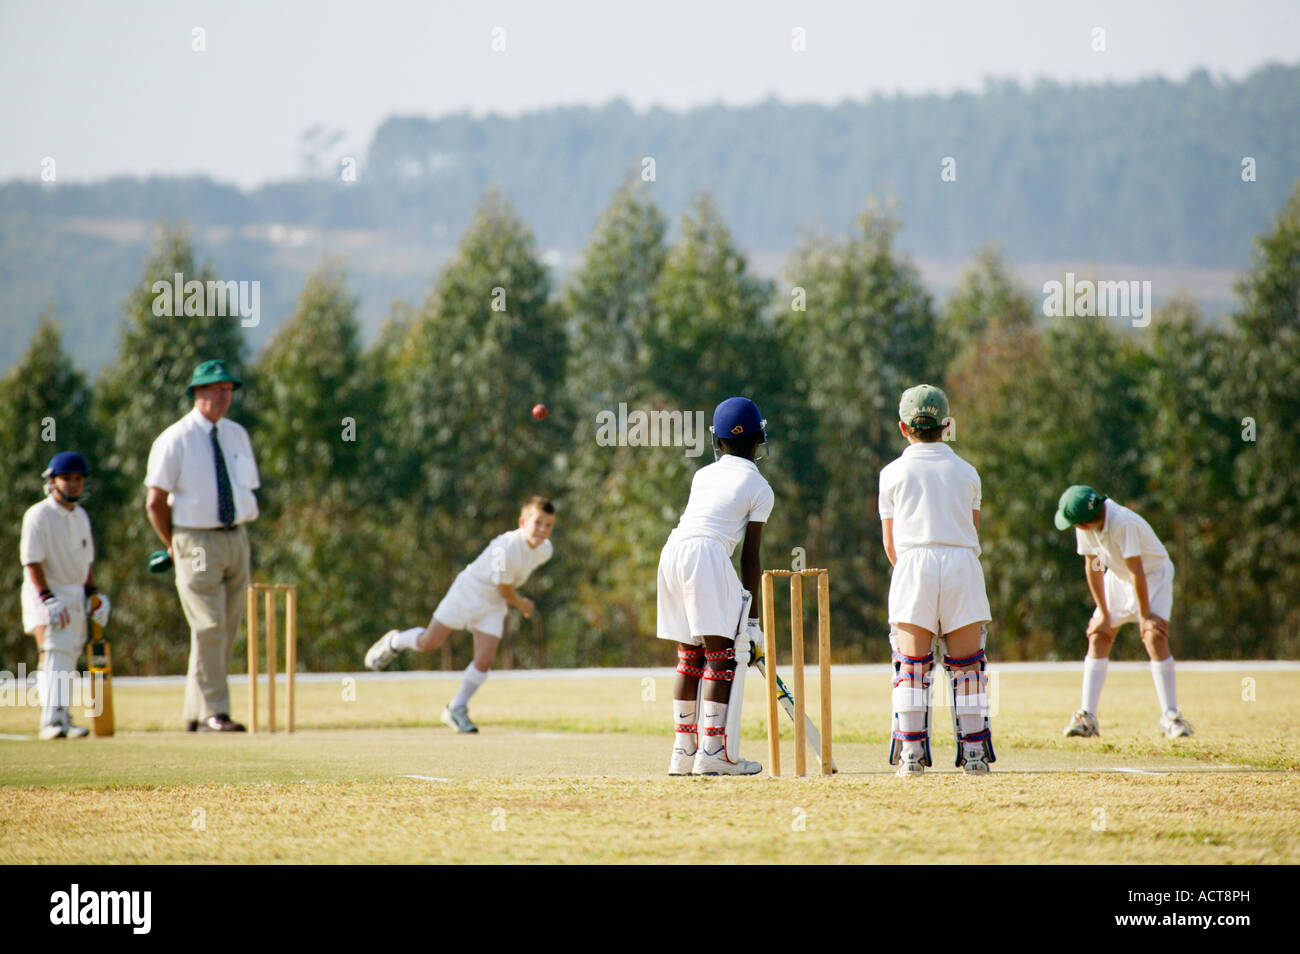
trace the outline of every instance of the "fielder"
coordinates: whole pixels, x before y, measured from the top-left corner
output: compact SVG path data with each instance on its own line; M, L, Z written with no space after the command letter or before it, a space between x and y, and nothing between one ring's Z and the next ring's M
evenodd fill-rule
M495 537L472 563L462 570L433 613L428 626L388 631L366 651L365 665L372 670L384 669L402 650L436 651L455 630L470 630L474 643L474 658L466 668L460 689L441 714L441 722L461 733L478 733L478 727L469 719L467 706L471 697L487 679L502 636L508 607L513 606L529 619L536 608L532 600L516 592L535 570L553 557L553 545L549 539L555 523L555 506L547 499L534 495L522 506L518 528Z
M735 396L716 406L712 427L715 462L696 471L685 510L660 553L657 589L658 637L679 643L673 707L675 734L668 775L753 775L761 771L762 765L738 756L744 677L755 647L763 647L763 637L752 597L761 582L761 537L774 503L774 492L755 464L757 447L766 444L765 422L753 401ZM732 564L732 554L742 538L741 573L743 585Z
M47 497L24 512L19 555L26 574L20 590L24 630L35 637L40 651L37 684L41 710L39 735L42 740L85 737L90 730L73 724L70 717L71 684L87 634L87 602L97 593L93 574L94 546L89 517L77 500L82 496L89 471L86 460L76 452L63 452L54 456L44 473ZM90 617L101 625L106 625L111 607L107 597L100 593L98 606Z
M1169 648L1168 625L1171 610L1174 568L1167 551L1145 519L1087 486L1073 485L1060 496L1054 523L1059 530L1075 529L1077 552L1083 557L1087 582L1096 606L1086 631L1090 649L1085 657L1081 708L1075 712L1064 732L1066 736L1094 737L1100 734L1097 716L1101 692L1107 674L1109 653L1118 629L1127 622L1137 623L1150 659L1151 670L1161 714L1160 729L1171 740L1194 734L1177 707L1175 663Z
M892 697L894 715L889 760L900 777L919 777L931 763L930 736L931 677L936 636L952 683L956 764L968 774L986 774L995 758L989 725L985 652L986 627L991 618L979 556L978 527L982 485L977 471L941 440L950 410L943 390L923 383L905 391L899 406L899 430L909 443L901 456L881 469L878 499L884 548L893 568L888 601L891 646L895 672Z

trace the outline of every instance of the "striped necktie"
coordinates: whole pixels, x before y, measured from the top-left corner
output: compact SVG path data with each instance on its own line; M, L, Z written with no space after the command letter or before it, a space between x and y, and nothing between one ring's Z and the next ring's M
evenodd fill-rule
M234 524L235 516L235 509L232 489L225 460L218 437L217 427L214 425L211 431L211 438L215 459L219 522L225 527L230 527Z

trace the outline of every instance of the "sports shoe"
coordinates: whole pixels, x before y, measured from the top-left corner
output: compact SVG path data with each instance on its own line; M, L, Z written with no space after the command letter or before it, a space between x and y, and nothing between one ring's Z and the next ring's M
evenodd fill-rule
M40 728L39 737L42 740L51 740L64 738L66 735L65 727L59 723L51 723Z
M920 752L912 751L904 751L901 756L896 775L901 778L910 777L921 777L925 771L925 766Z
M1074 713L1064 732L1065 737L1096 737L1100 735L1099 724L1095 716L1084 709L1080 709Z
M1160 721L1161 731L1170 739L1193 736L1193 730L1189 723L1184 719L1179 710L1167 710L1163 715Z
M472 722L468 716L467 706L459 706L454 708L449 705L442 712L441 719L443 723L461 733L478 733L478 727Z
M368 669L376 671L382 670L396 658L397 650L392 647L392 640L399 632L394 629L387 632L369 648L364 657L364 663Z
M706 754L702 745L695 752L692 774L712 776L721 775L755 775L762 771L762 765L757 762L739 758L734 762L727 759L724 748L712 755Z
M674 746L668 772L668 776L689 776L694 774L693 768L697 750L689 753L679 746Z
M85 738L90 734L90 730L86 727L73 724L69 721L64 727L65 731L65 737L70 738Z
M986 775L990 773L990 768L987 762L980 758L968 758L963 764L962 768L966 775Z
M231 720L227 713L218 713L200 722L199 732L246 732L245 726Z

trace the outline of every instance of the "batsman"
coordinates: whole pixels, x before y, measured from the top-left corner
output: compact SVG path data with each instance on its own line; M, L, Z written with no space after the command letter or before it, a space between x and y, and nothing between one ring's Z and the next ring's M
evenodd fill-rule
M21 596L24 629L36 639L40 652L37 684L41 710L39 735L42 740L86 737L90 730L73 724L70 715L73 681L81 652L87 637L87 615L100 626L106 625L111 607L107 597L97 593L93 574L94 546L89 516L79 504L90 472L85 458L77 452L56 453L43 473L47 497L24 512L19 556L25 570Z
M755 652L763 649L762 633L750 595L758 590L761 577L761 537L774 503L773 491L756 466L757 451L766 447L766 425L755 403L744 397L731 397L716 407L713 426L715 462L696 471L685 510L660 554L657 591L658 637L678 643L678 664L673 701L675 733L668 775L754 775L763 767L739 756L741 710L745 675ZM743 541L741 568L742 582L731 562L735 547Z

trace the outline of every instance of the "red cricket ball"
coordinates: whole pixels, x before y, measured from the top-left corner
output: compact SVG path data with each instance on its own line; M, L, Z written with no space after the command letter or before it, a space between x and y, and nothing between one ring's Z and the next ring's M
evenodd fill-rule
M532 408L532 415L539 420L545 419L549 413L547 407L543 404L538 403Z

